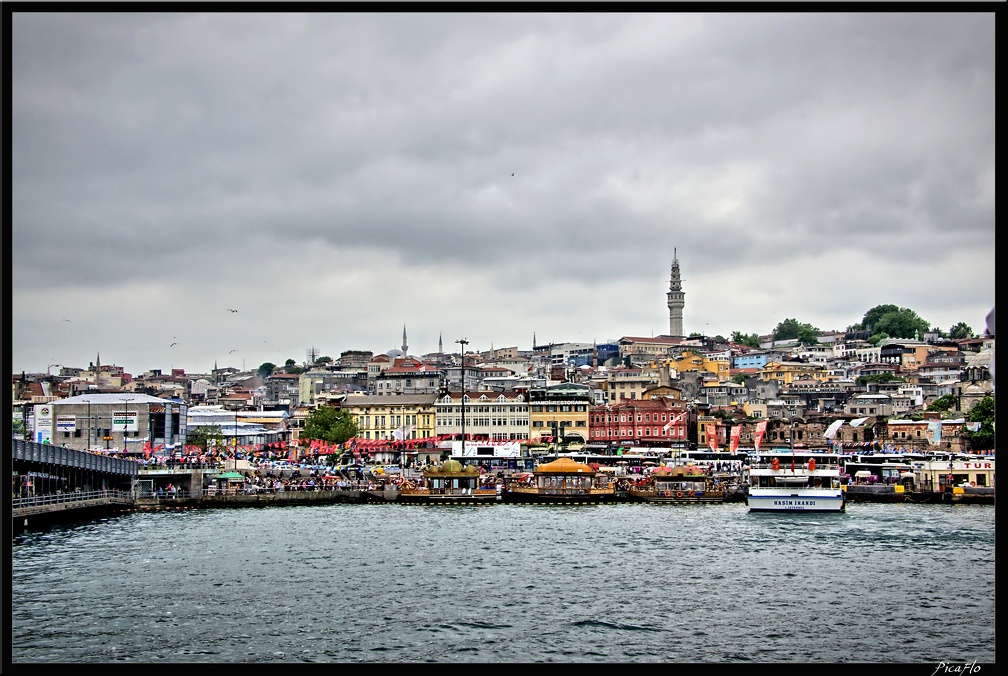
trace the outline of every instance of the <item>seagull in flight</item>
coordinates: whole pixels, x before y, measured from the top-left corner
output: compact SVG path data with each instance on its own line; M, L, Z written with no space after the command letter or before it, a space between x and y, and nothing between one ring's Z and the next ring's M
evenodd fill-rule
M228 354L230 354L236 351L236 349L232 349Z
M66 318L64 318L63 321L67 322L71 322L71 320Z
M237 313L238 311L239 310L235 309L228 308L228 311L233 313Z
M172 343L171 343L169 347L172 347L176 345L177 343L178 342L174 342Z

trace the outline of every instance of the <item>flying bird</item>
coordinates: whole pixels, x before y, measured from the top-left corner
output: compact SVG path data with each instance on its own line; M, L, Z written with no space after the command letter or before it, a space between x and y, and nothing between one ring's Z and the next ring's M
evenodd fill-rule
M513 171L511 175L513 177L515 175Z
M72 321L66 318L64 318L63 321L67 322L71 322Z
M228 354L230 354L236 351L236 349L232 349Z
M176 342L172 342L174 343L171 343L169 347L172 347L178 343Z
M227 308L229 309L227 310L233 313L237 313L239 311L236 309Z

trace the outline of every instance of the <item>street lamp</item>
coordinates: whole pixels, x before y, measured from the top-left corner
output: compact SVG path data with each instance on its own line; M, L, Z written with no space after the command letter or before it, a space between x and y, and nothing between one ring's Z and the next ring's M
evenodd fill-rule
M466 438L465 433L465 348L469 341L464 338L454 341L460 344L461 348L461 432L462 430L461 453L463 457L465 454L465 442Z
M91 402L88 398L88 400L84 400L87 405L87 415L88 423L87 428L88 432L87 437L87 444L86 451L90 451L92 440L92 431L91 406Z
M127 440L130 418L129 417L128 402L133 399L129 397L124 397L123 399L125 406L125 410L123 430L123 453L124 455L128 453Z
M234 448L233 453L234 467L234 471L237 472L238 470L237 462L238 446L238 409L236 404L236 408L234 410Z

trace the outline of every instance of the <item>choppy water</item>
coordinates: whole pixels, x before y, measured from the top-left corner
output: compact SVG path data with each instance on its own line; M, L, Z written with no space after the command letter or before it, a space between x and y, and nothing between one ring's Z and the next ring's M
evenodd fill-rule
M683 506L628 504L569 507L510 505L442 507L345 504L332 506L138 513L18 536L12 545L12 662L566 662L787 663L828 662L954 664L995 662L995 508L982 506L851 504L845 514L749 514L745 505Z

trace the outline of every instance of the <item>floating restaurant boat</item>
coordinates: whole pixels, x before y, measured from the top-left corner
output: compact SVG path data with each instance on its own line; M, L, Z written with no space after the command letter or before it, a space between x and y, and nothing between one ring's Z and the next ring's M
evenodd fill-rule
M613 502L617 500L614 481L605 473L599 472L589 465L577 462L569 457L561 457L553 461L537 466L525 480L509 484L503 494L503 501L517 503L570 504L588 504Z
M713 477L705 468L694 465L667 466L663 465L654 469L642 483L632 484L628 490L629 496L633 499L650 503L669 504L715 504L725 502L725 488L719 483L715 484Z
M501 488L497 484L489 485L485 483L477 465L463 465L457 460L449 459L439 466L431 466L423 471L420 486L406 480L398 486L397 502L411 504L478 504L495 503L501 500Z
M748 471L748 492L746 500L750 512L785 512L794 511L817 512L844 512L846 505L845 495L840 482L840 471L839 456L835 454L806 451L785 450L768 452L754 457Z

